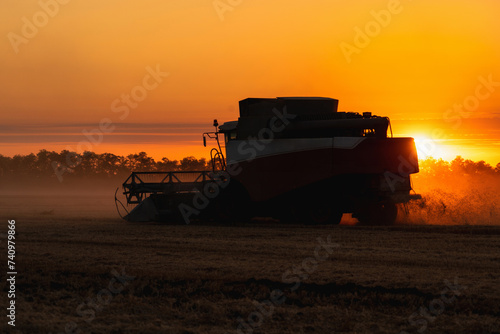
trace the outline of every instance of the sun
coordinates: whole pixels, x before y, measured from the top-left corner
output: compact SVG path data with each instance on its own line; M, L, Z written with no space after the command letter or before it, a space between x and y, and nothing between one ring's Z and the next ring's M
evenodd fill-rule
M415 143L419 159L424 160L428 158L431 158L447 160L452 160L454 157L456 152L451 146L446 144L443 140L433 138L430 136L422 134L418 134L413 136Z
M437 146L434 140L428 136L419 134L420 135L417 135L413 136L418 155L419 159L425 159L430 157L434 157L436 156Z

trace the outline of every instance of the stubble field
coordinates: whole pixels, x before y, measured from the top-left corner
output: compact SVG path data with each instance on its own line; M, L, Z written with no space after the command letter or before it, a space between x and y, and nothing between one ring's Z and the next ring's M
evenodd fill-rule
M117 218L111 194L93 195L79 191L80 195L36 194L29 196L18 194L0 196L3 225L2 232L6 231L7 219L15 219L17 232L16 327L8 326L6 315L0 326L0 332L18 333L344 333L500 333L500 226L447 226L431 225L399 225L391 227L373 227L348 225L328 226L284 225L268 220L230 226L214 223L179 225L127 223ZM3 255L1 270L6 273L7 247L4 233L0 246ZM7 308L7 285L3 283L2 308Z

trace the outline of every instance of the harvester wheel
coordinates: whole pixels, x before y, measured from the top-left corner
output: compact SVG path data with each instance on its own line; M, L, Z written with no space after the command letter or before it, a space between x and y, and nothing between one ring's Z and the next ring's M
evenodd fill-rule
M395 203L391 202L383 202L385 203L372 204L358 214L358 219L362 224L369 225L385 225L387 226L394 225L397 217L398 209Z
M302 220L306 223L311 225L326 224L338 225L340 222L343 215L342 211L333 203L328 201L320 200L322 201L317 201L308 203L304 209L301 215Z
M226 223L232 223L237 221L242 222L247 222L250 218L250 201L247 194L238 187L236 186L230 186L226 189L215 199L215 212L216 218Z

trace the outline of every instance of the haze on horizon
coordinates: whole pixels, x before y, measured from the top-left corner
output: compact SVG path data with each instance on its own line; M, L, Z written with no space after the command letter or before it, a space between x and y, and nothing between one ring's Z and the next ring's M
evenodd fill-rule
M169 1L149 0L139 3L114 0L103 2L92 0L83 1L27 0L22 2L6 1L0 5L0 23L2 67L0 82L0 155L25 154L43 149L60 151L69 147L74 148L106 118L113 128L92 150L120 154L146 151L156 158L165 156L174 159L189 156L208 156L209 149L201 146L201 133L212 130L212 119L217 118L219 123L238 119L238 101L247 97L304 96L325 96L340 99L340 110L361 112L366 111L391 118L395 134L414 137L435 144L430 155L451 159L457 155L494 164L500 162L500 69L497 61L500 57L500 23L497 18L500 4L495 0L469 1L359 1L354 4L332 1L279 0L271 2L259 0L235 2L221 1ZM125 97L134 93L138 100Z

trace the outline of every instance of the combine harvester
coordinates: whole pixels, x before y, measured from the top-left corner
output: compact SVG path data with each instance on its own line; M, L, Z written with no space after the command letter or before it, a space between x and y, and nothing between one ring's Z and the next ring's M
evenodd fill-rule
M129 221L183 221L187 223L193 219L213 219L225 221L246 220L252 217L274 217L284 221L296 221L312 224L339 224L343 213L350 213L361 222L366 224L389 225L395 222L398 210L397 204L404 204L413 199L419 199L420 195L412 194L410 175L419 171L417 153L413 138L396 138L388 137L389 119L367 113L337 112L338 100L327 98L288 97L273 99L251 98L240 101L240 116L238 121L227 122L220 126L214 121L215 131L203 133L203 144L207 145L207 138L216 140L216 147L211 150L212 171L182 172L133 172L123 184L124 194L129 206L136 206L123 218Z

